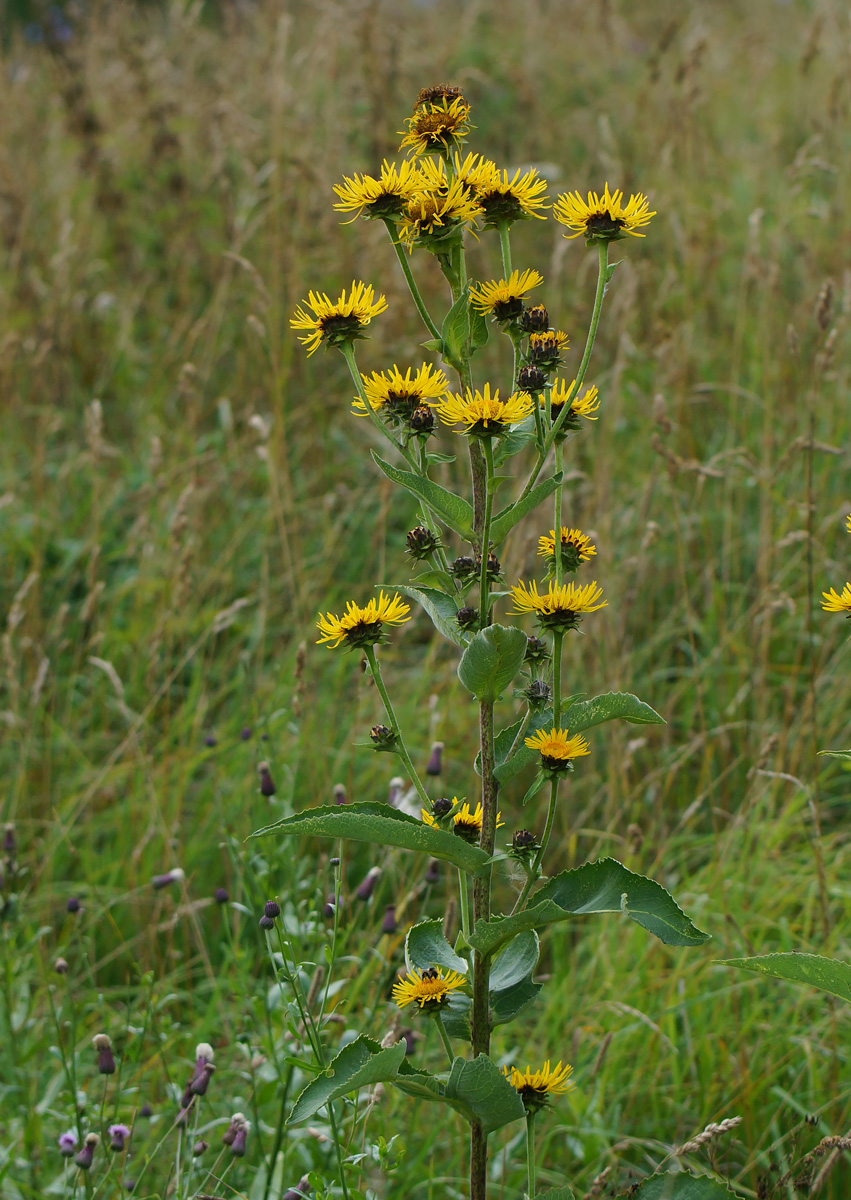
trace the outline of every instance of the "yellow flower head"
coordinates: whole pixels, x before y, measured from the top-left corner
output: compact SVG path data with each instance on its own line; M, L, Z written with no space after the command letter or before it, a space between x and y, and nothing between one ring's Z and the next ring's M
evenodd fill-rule
M550 731L540 730L533 736L525 739L526 747L540 752L543 766L549 770L558 772L571 769L573 759L591 754L586 739L580 734L569 737L569 731L554 728Z
M565 193L558 197L553 207L553 216L561 223L576 232L563 235L569 239L584 235L588 242L619 239L628 234L640 237L647 236L639 230L657 213L649 210L649 202L643 194L632 194L628 203L624 207L622 190L610 193L607 182L603 193L600 197L596 192L589 192L587 202L583 201L579 192Z
M588 561L597 553L596 547L592 544L589 537L577 529L562 526L560 532L560 546L562 567L571 572L576 571L580 563ZM542 536L539 540L539 555L546 558L551 569L555 568L555 531L551 530L549 536Z
M481 803L477 804L475 810L470 809L469 803L465 802L455 813L453 817L453 832L472 843L477 842L482 830L483 809ZM435 828L439 828L439 823L432 814L425 809L421 809L421 817L424 823ZM504 824L499 811L496 820L496 827L500 829ZM457 805L457 797L453 797L452 804Z
M374 645L382 640L383 625L398 625L409 620L410 607L395 593L392 598L381 591L378 599L371 599L365 607L360 607L350 600L347 604L346 611L341 618L329 612L324 617L321 613L316 623L321 635L316 644L328 644L330 648L336 648L343 642L348 649Z
M851 535L851 514L846 519L846 531Z
M484 314L490 313L497 321L504 322L517 319L523 311L523 298L527 292L543 282L543 278L535 269L527 269L522 272L513 270L508 280L502 279L485 283L471 289L470 295L471 305Z
M533 1072L529 1065L523 1073L515 1067L504 1067L503 1072L511 1085L520 1095L525 1107L532 1110L539 1109L548 1103L549 1097L567 1093L574 1085L569 1079L573 1069L570 1065L562 1065L560 1060L553 1069L548 1059L540 1070Z
M458 236L465 226L473 224L481 211L471 190L466 188L461 180L455 179L447 186L419 189L409 201L399 233L399 238L411 251L416 244L430 245Z
M445 975L442 967L428 967L420 972L409 972L405 979L397 981L392 990L393 998L400 1009L414 1002L419 1003L420 1011L435 1012L446 1004L451 993L465 986L466 978L453 970L447 969Z
M462 423L467 426L465 433L471 436L483 437L502 436L508 432L511 425L521 421L533 412L533 401L527 392L515 392L505 400L500 400L498 390L491 396L489 383L485 383L482 393L476 390L473 394L468 388L464 397L457 394L449 395L436 406L436 410L442 421L449 425Z
M372 409L384 417L392 424L408 427L415 412L423 406L431 405L448 391L449 383L444 373L430 364L423 364L415 373L409 367L404 376L395 365L387 372L373 372L372 376L362 375L366 398ZM360 397L354 397L353 410L357 415L366 415L366 406Z
M399 219L404 213L409 202L418 188L422 186L422 179L416 164L406 160L399 167L384 160L378 180L366 174L344 177L342 185L334 185L333 190L340 199L333 207L342 212L355 212L355 217L362 214L366 219L380 218Z
M510 180L507 171L501 171L493 164L489 163L490 171L481 165L476 175L476 186L479 202L485 213L485 228L496 227L503 223L508 224L534 217L545 219L544 214L537 210L549 207L545 193L548 185L533 166L523 174L519 168Z
M546 629L561 631L577 628L580 615L597 611L609 603L601 600L602 590L596 582L580 586L572 582L560 585L550 582L546 593L540 594L535 581L528 585L521 583L512 588L511 593L516 606L513 615L529 612L535 613L541 626Z
M461 145L469 129L469 119L470 107L462 95L452 97L444 94L435 102L427 101L419 102L413 116L406 120L407 129L400 144L399 150L409 147L413 155L445 154Z
M588 387L579 397L575 378L568 384L564 379L557 379L553 386L550 398L551 419L555 421L559 416L565 403L570 402L570 408L561 428L578 429L581 423L579 419L598 420L596 413L600 406L598 390L595 386Z
M823 610L830 612L845 612L851 619L851 582L846 582L840 595L834 588L822 593L824 599L822 603Z
M308 300L299 305L290 321L290 328L306 331L304 336L299 336L298 340L308 348L308 355L313 354L323 341L329 346L339 346L364 337L363 331L373 317L386 310L387 306L386 298L382 295L375 299L372 285L367 285L362 282L353 282L350 293L342 292L336 302L331 301L327 294L310 292Z
M569 339L567 334L560 330L547 330L539 332L531 332L529 338L528 363L548 372L557 369L562 363L561 353L569 347ZM527 315L534 310L527 310Z

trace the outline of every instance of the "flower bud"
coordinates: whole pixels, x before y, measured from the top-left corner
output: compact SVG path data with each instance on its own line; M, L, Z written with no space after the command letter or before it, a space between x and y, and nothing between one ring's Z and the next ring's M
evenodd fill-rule
M168 872L160 875L154 876L152 880L152 885L155 890L160 890L165 888L174 883L179 882L184 879L184 871L180 868L175 868Z
M98 1034L93 1037L92 1043L97 1052L97 1069L99 1073L106 1075L110 1075L116 1072L116 1063L113 1055L111 1039L105 1034Z
M131 1130L127 1125L119 1123L109 1126L108 1131L110 1138L110 1149L116 1152L124 1152L126 1141L130 1138Z
M62 957L58 957L54 963L54 971L62 975L66 974L69 968L67 960Z
M274 928L274 919L263 914L259 920L259 927L264 930L268 931Z
M525 856L538 849L538 843L534 834L528 830L522 829L515 832L512 839L511 849L516 854Z
M223 1142L230 1147L232 1156L243 1157L245 1153L247 1134L250 1128L250 1123L242 1113L237 1113L232 1117L230 1125L223 1137Z
M498 558L493 552L489 552L487 559L487 574L490 581L492 582L498 579L501 573L501 564Z
M370 737L374 745L377 750L386 751L393 750L396 744L397 736L394 730L383 724L379 724L371 728L370 733Z
M209 1148L209 1144L205 1141L200 1139L195 1142L192 1148L192 1153L193 1157L199 1157Z
M347 803L345 787L340 783L336 783L333 788L333 793L334 803L339 806Z
M407 551L411 558L415 560L424 560L442 546L439 536L425 526L419 525L407 533L406 537Z
M517 388L530 393L537 393L543 390L547 385L548 375L535 364L522 366L517 377Z
M432 815L438 820L448 815L452 809L454 804L453 800L447 797L438 797L432 803Z
M456 613L456 620L459 627L463 630L469 630L474 628L478 623L479 617L479 613L477 608L470 606L464 606Z
M545 640L538 637L532 636L527 639L527 646L524 658L525 662L535 663L547 660L550 656L549 648Z
M451 575L460 580L464 580L475 577L476 573L476 564L473 557L467 555L463 555L456 558L450 565L449 570Z
M416 408L410 418L410 428L413 433L423 437L427 437L433 432L435 425L435 418L434 413L430 407L423 405Z
M364 901L368 900L371 896L374 890L375 885L382 872L380 867L374 866L369 871L361 883L356 890L355 894L358 899Z
M229 894L224 887L218 887L214 894L214 899L217 904L226 904L229 900Z
M275 919L280 915L281 911L280 907L277 902L273 900L270 900L265 903L264 910L264 915L269 918Z
M3 845L3 849L6 854L10 856L14 855L16 848L16 841L15 828L12 823L7 823L4 828Z
M75 914L79 912L81 907L79 899L75 897L70 897L66 903L66 910L68 913Z
M438 741L433 743L431 750L431 754L426 769L426 774L430 776L439 776L442 771L442 759L443 743Z
M539 304L527 308L522 314L519 319L520 328L526 333L547 331L550 326L548 311L544 305Z
M338 898L333 891L327 894L326 898L326 902L323 909L323 914L326 919L333 919L337 910L338 902Z
M300 1180L295 1189L288 1189L281 1200L306 1200L309 1196L312 1190L308 1175L304 1175Z
M249 740L252 736L252 731L250 727L246 726L240 730L240 740L245 741Z
M90 1133L86 1135L83 1147L75 1157L75 1163L81 1169L88 1170L92 1165L95 1149L99 1143L100 1139L99 1135L95 1133Z
M527 688L522 693L533 710L538 710L544 708L550 701L552 697L552 691L550 685L543 680L533 680Z
M217 739L213 734L208 734L204 739L204 744L209 748L215 747L217 744Z
M392 934L398 931L398 924L396 919L395 910L396 906L391 904L386 907L384 917L382 921L381 930L382 934Z
M274 782L271 775L268 762L264 761L258 764L258 772L260 784L260 791L263 796L268 797L275 795L276 789Z
M144 1103L139 1110L139 1116L148 1119L153 1116L153 1109L149 1103Z
M73 1156L76 1150L78 1143L78 1138L77 1134L73 1129L61 1134L58 1140L59 1149L62 1156L68 1158Z

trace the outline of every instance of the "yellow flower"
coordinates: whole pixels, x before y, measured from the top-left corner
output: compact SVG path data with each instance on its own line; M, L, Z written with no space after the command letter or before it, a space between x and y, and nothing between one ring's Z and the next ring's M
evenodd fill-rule
M408 368L404 376L395 365L387 372L373 372L372 376L362 375L365 393L371 408L396 425L409 425L414 412L423 405L429 405L446 393L449 386L445 373L429 364L423 364L412 376L412 369ZM366 415L366 406L360 397L354 397L353 410L357 415Z
M851 514L846 519L846 531L851 535Z
M583 201L579 192L565 193L558 197L553 207L553 216L561 223L576 232L563 236L573 238L583 235L589 240L617 240L627 234L642 237L647 235L639 231L657 213L649 210L649 202L642 193L632 194L628 203L623 205L623 193L620 189L611 194L607 182L602 197L595 192L589 192L587 202Z
M526 747L540 752L543 765L551 771L564 771L570 769L572 760L590 754L590 749L585 738L580 734L569 737L569 730L553 729L549 732L540 729L534 736L525 739Z
M602 590L595 581L581 586L571 582L559 585L550 582L546 593L540 594L535 581L528 585L521 583L512 588L511 593L516 607L512 615L534 611L541 626L548 629L565 631L576 627L581 614L595 612L609 603L601 600Z
M521 421L533 412L533 401L527 392L515 392L505 400L500 400L498 390L491 396L489 383L485 383L483 391L472 393L468 388L464 397L457 394L450 395L435 406L442 421L447 424L464 423L467 427L464 432L469 435L481 437L500 436L508 432L511 425Z
M503 1071L509 1083L518 1091L526 1109L538 1109L547 1104L549 1097L566 1093L575 1085L568 1079L574 1069L569 1065L563 1065L560 1060L553 1069L551 1067L548 1059L540 1070L533 1072L528 1064L524 1073L514 1067L503 1067Z
M419 102L413 116L406 120L407 130L400 145L400 150L410 147L411 152L417 156L432 154L444 154L460 145L469 130L469 119L470 108L463 96L457 95L452 98L444 93L437 102L425 101Z
M453 817L453 832L470 842L476 842L481 834L483 814L482 804L478 803L474 811L470 809L469 803L465 802ZM421 817L424 823L435 828L439 828L439 822L425 809L421 809ZM501 812L497 812L496 827L500 829L504 824L501 817ZM453 797L452 804L458 804L457 797Z
M367 219L378 218L398 219L403 213L417 189L422 186L422 178L416 164L406 160L399 167L384 160L378 180L370 175L356 175L350 178L344 176L342 185L334 185L333 189L340 200L333 206L336 210L355 213L353 220L359 215L364 215Z
M577 529L562 526L560 532L560 541L561 559L563 567L570 571L575 571L580 563L588 561L597 553L596 547L592 544L589 537ZM542 536L539 540L539 555L547 559L553 567L555 563L555 531L551 530L549 536Z
M547 219L538 209L549 207L545 194L547 185L534 166L522 174L519 168L510 180L506 170L501 171L492 163L489 172L482 163L476 175L476 187L478 200L485 213L485 228L497 226L502 223L510 224L518 220L532 218Z
M299 336L298 340L308 348L308 355L314 353L323 340L329 345L339 346L365 336L363 330L373 317L386 310L387 306L386 298L382 295L375 299L372 285L353 281L350 294L343 291L336 302L332 302L327 294L310 292L308 300L299 305L290 321L290 328L306 331L305 336ZM313 309L312 316L306 309Z
M596 413L600 406L598 390L595 386L588 387L582 395L578 397L575 378L568 384L562 379L557 379L554 384L551 392L550 401L551 418L554 422L561 413L562 407L570 398L570 408L562 427L579 428L579 418L583 417L590 420L598 420ZM544 405L543 397L540 404Z
M409 201L399 233L399 238L412 250L415 245L444 241L453 236L458 236L464 225L474 223L481 210L476 201L472 191L464 186L463 181L456 179L447 186L438 185L432 188L420 188Z
M472 306L484 314L490 313L497 321L508 321L518 318L523 310L523 298L527 292L543 282L543 278L535 269L526 269L521 273L517 270L512 271L508 280L500 279L471 288L470 297Z
M397 981L392 990L393 998L400 1009L414 1002L418 1003L421 1011L436 1011L447 1003L447 999L452 992L465 986L466 978L453 970L448 969L445 975L441 967L430 967L418 973L410 971L404 980Z
M316 644L328 643L330 648L336 648L342 643L351 648L373 645L382 640L382 624L398 625L409 620L409 606L396 594L391 598L381 590L378 599L371 599L365 607L360 607L352 601L347 602L346 612L341 618L329 612L324 616L320 614L316 624L322 635Z
M834 588L822 593L824 600L822 604L823 610L830 612L846 612L851 619L851 582L846 582L841 594L837 593Z

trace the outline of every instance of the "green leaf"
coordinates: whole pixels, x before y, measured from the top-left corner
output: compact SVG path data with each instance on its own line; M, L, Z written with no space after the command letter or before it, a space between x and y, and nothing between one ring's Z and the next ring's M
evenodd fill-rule
M419 499L425 501L429 508L450 528L466 540L471 540L473 536L473 509L468 502L422 475L396 468L385 462L375 451L371 451L373 459L387 477L406 489Z
M741 959L720 960L723 964L789 981L807 984L851 1002L851 965L843 961L806 953L785 952Z
M436 464L451 463L456 461L457 456L454 454L450 454L434 451L429 451L426 456L427 462Z
M470 350L471 330L469 300L469 288L468 286L451 307L444 320L441 332L443 345L442 354L444 359L453 366L457 368L461 367Z
M512 916L480 922L469 940L472 946L484 954L491 953L524 929L536 929L580 915L621 912L670 946L697 946L708 940L710 936L695 927L664 888L654 881L630 871L614 859L603 859L557 875L535 894L530 907Z
M446 1086L444 1082L424 1071L414 1069L404 1060L398 1074L391 1082L407 1095L428 1101L445 1103L455 1109L469 1122L475 1119L475 1115L468 1105L454 1096L450 1098L446 1094Z
M429 351L442 354L443 350L443 343L441 339L430 339L419 344Z
M449 1037L470 1042L471 1038L470 1012L471 1006L471 998L463 993L454 991L449 998L447 1006L441 1009L441 1019Z
M469 637L458 627L456 616L458 609L454 601L442 592L430 587L415 587L407 585L393 585L396 589L414 599L428 615L436 629L448 640L459 646L466 646Z
M482 703L494 703L514 677L522 665L526 653L527 637L520 628L491 625L476 634L467 647L458 666L458 676L464 686Z
M424 587L436 589L451 599L455 590L453 579L449 572L435 568L428 568L413 577L412 584L417 587Z
M490 992L498 992L511 987L531 974L537 965L540 951L538 935L532 930L526 930L513 939L500 954L494 962L490 973L489 986Z
M525 498L506 508L495 517L491 526L490 539L495 548L501 543L513 527L524 517L551 495L562 478L561 472L532 489Z
M525 1118L525 1109L518 1093L487 1055L481 1054L472 1060L457 1058L453 1061L445 1092L447 1099L459 1101L467 1107L482 1124L485 1133L491 1132L511 1122Z
M521 722L517 723L506 730L500 731L495 740L495 777L500 784L504 784L515 776L525 767L534 763L540 763L540 752L525 746L525 737L531 737L541 729L552 729L553 714L551 709L545 709L531 717L525 733L519 744L510 758L506 757L519 731Z
M444 936L442 921L435 919L429 919L414 925L408 932L405 943L406 963L408 972L416 970L420 972L432 966L440 966L466 976L469 970L468 962L457 955Z
M470 845L453 833L431 827L419 820L395 809L384 803L369 802L342 806L322 806L288 817L256 831L250 837L259 837L274 831L286 835L333 837L414 850L446 861L472 874L480 873L488 867L490 859L479 847Z
M312 1116L324 1106L337 1099L361 1088L390 1080L395 1077L405 1056L405 1042L401 1041L385 1050L376 1042L365 1036L360 1036L344 1048L330 1064L326 1071L307 1085L297 1099L289 1115L288 1124L292 1124Z
M542 989L542 985L534 983L531 978L527 977L508 988L491 994L489 1004L491 1020L494 1025L504 1024L511 1021L533 1003Z
M818 751L818 755L835 757L840 759L851 760L851 750L824 750Z
M632 694L624 693L607 693L585 701L580 701L570 705L562 714L562 728L568 729L571 734L580 732L611 719L618 718L634 724L666 724L665 720L655 710Z
M723 1200L737 1194L724 1184L709 1176L704 1175L698 1176L685 1172L661 1173L651 1176L643 1181L632 1195L638 1200Z
M575 1200L575 1196L572 1190L568 1187L558 1187L560 1188L550 1189L543 1193L538 1193L537 1200Z
M608 265L606 271L604 290L603 295L605 296L609 285L614 275L616 268L622 260L619 260Z
M470 354L473 355L485 346L489 337L489 328L486 316L470 304L469 312L470 324Z

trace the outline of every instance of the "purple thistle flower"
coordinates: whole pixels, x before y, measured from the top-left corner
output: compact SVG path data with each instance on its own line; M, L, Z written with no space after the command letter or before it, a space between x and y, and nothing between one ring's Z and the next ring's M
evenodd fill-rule
M79 899L75 897L70 897L66 903L66 910L68 913L75 914L79 912L81 907L81 904Z
M183 880L184 876L184 871L180 868L175 868L166 873L154 876L152 880L152 885L155 890L161 890L176 882Z
M218 887L214 894L214 898L217 904L226 904L230 899L228 891L223 887Z
M398 928L395 911L396 907L395 904L391 904L386 907L384 916L381 927L382 934L391 934L396 932Z
M430 776L439 776L442 771L442 761L443 743L438 741L433 743L431 750L431 754L426 769L426 774Z
M304 1200L309 1196L312 1189L308 1176L304 1175L300 1180L296 1187L287 1191L283 1196L283 1200Z
M380 867L374 866L369 871L361 883L356 890L355 894L358 899L364 901L368 900L374 891L375 885L382 872Z
M88 1170L92 1165L95 1149L99 1143L100 1139L99 1135L95 1133L90 1133L86 1135L83 1147L76 1156L74 1161L78 1167L84 1170Z
M257 767L260 783L260 791L263 796L268 797L275 795L276 789L270 770L269 763L263 760Z
M69 1130L59 1136L58 1143L60 1152L63 1157L70 1157L74 1155L78 1144L78 1138L77 1133L73 1130Z
M338 805L343 805L347 803L346 793L344 785L340 783L334 784L333 791L334 803Z
M251 739L252 735L252 731L250 727L246 726L241 729L240 734L240 738L243 742Z
M126 1140L130 1137L131 1131L129 1127L122 1123L110 1125L108 1131L110 1138L110 1149L116 1152L124 1152Z
M92 1043L97 1052L97 1069L99 1073L106 1075L110 1075L116 1072L116 1065L113 1053L111 1040L107 1034L98 1034L93 1037Z
M212 1046L208 1043L200 1043L196 1048L196 1061L193 1076L187 1090L190 1095L205 1095L212 1075L215 1070L213 1062L214 1053Z

